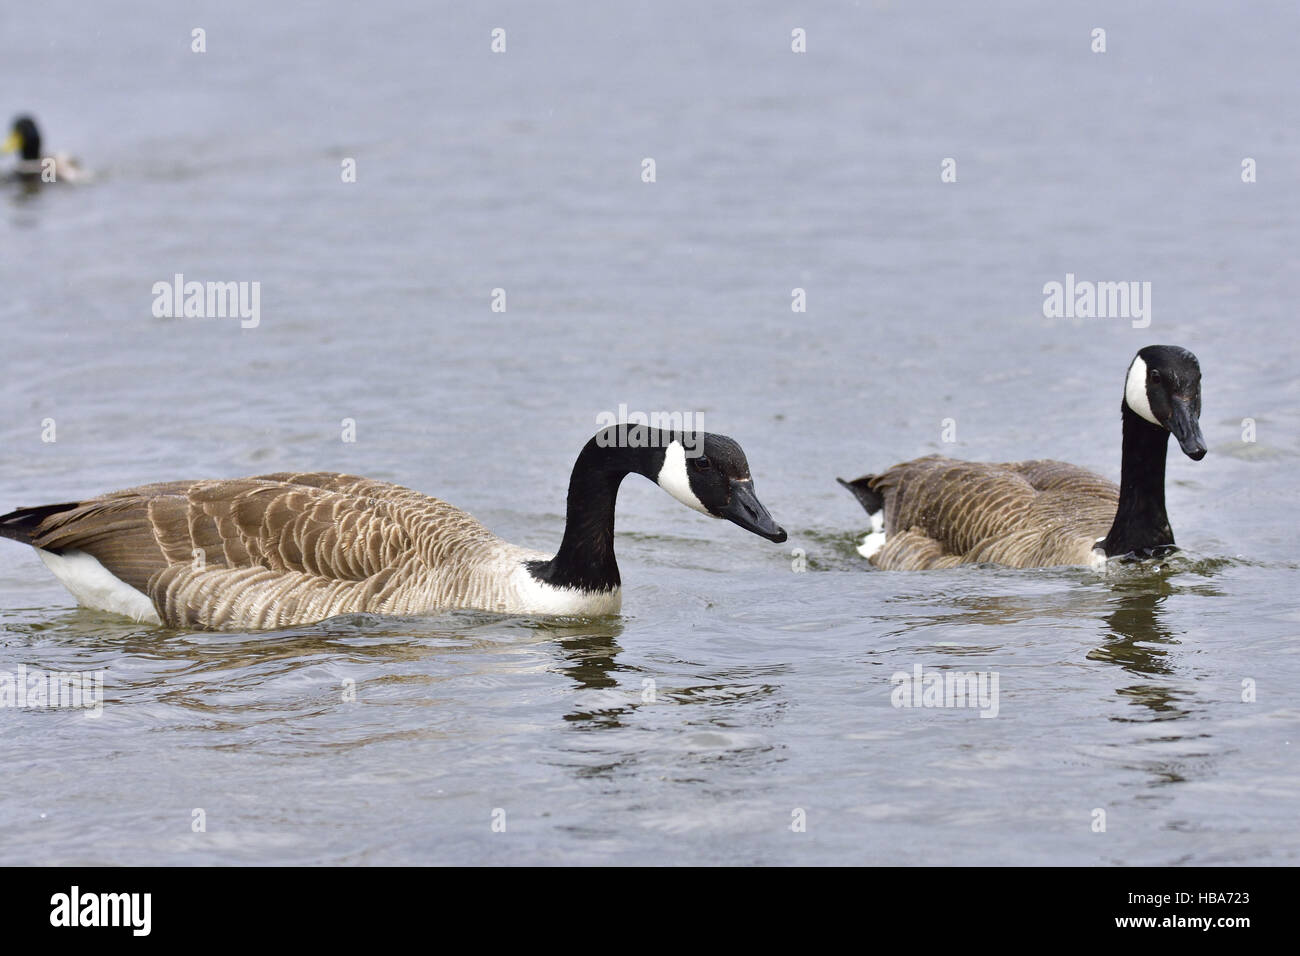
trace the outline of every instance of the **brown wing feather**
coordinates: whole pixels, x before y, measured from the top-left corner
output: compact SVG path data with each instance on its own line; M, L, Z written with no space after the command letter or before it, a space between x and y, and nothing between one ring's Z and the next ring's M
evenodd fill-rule
M164 622L176 626L275 626L360 610L402 612L409 610L432 561L473 563L482 561L483 543L497 540L478 520L447 503L389 483L337 473L280 473L244 479L158 483L106 494L45 518L30 537L33 546L53 550L76 549L90 553L113 574L150 597Z
M148 579L168 562L155 539L145 511L139 502L128 497L106 496L87 501L45 519L32 534L30 542L33 546L52 551L75 549L90 553L116 576L138 590L147 593Z
M1035 567L1062 564L1086 564L1094 541L1106 534L1118 503L1118 488L1111 482L1069 463L1044 460L992 464L959 461L931 455L895 466L871 480L870 487L884 497L886 543L871 559L881 568L918 570L977 562L991 562L1017 567Z

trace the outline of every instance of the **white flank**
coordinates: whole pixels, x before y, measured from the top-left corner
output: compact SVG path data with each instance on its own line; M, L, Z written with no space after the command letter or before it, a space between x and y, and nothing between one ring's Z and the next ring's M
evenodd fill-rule
M869 517L871 522L872 532L865 536L862 542L857 549L861 556L869 559L885 546L886 540L884 514L884 509L870 513Z
M863 557L869 559L882 549L886 543L886 535L883 533L871 533L864 537L862 542L857 549L859 554Z
M535 578L526 567L518 565L511 575L511 587L519 603L517 608L511 609L509 613L576 616L601 616L619 614L621 607L621 588L615 588L609 591L586 592L576 588L557 588Z
M139 622L162 623L150 599L109 572L98 560L88 553L72 550L59 554L37 548L36 552L51 571L80 604L95 609L123 615Z
M1152 411L1147 391L1147 367L1142 357L1136 356L1131 366L1126 380L1125 393L1125 400L1130 409L1144 419L1156 425L1160 425Z
M712 516L691 489L686 463L685 450L679 441L674 440L665 450L664 461L656 480L660 487L682 503L701 513Z

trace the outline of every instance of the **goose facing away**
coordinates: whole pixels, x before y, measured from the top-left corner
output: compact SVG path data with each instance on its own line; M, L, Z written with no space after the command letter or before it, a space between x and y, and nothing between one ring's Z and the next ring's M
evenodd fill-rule
M12 127L0 150L3 154L18 152L18 161L12 176L24 182L38 184L45 181L76 183L88 180L90 175L76 160L63 154L48 156L42 154L42 142L40 132L31 116L20 116L14 120Z
M520 547L498 538L470 515L445 502L393 484L336 473L279 473L241 479L167 482L142 486L78 502L20 509L0 517L0 536L30 544L81 604L172 627L262 629L309 623L344 613L415 614L458 608L521 614L597 616L619 612L621 583L613 549L615 501L622 478L634 472L649 478L692 509L721 518L777 543L787 538L756 497L744 452L732 438L706 433L679 434L636 426L615 426L599 433L584 446L570 475L564 536L555 556Z
M1184 348L1156 345L1141 349L1128 368L1121 410L1122 439L1121 485L1065 462L1039 460L1008 463L973 463L933 455L899 464L878 475L868 475L844 484L871 515L872 530L858 550L876 566L888 570L923 570L972 563L991 563L1020 568L1072 565L1102 566L1107 558L1118 556L1150 557L1172 551L1175 542L1165 509L1164 487L1167 441L1172 432L1186 456L1199 461L1207 452L1200 428L1201 374L1197 358Z

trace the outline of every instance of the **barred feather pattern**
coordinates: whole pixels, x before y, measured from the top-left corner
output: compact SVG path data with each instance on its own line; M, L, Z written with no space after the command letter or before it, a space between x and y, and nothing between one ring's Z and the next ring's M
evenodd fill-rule
M1018 568L1092 564L1096 542L1107 535L1118 506L1119 488L1114 483L1074 465L1049 459L1004 463L977 463L930 456L897 465L870 480L869 486L884 497L886 543L871 557L872 563L886 570L921 570L952 567L970 563L992 563Z
M88 500L42 521L30 543L45 550L74 549L92 554L110 573L149 596L163 624L183 628L254 629L285 627L358 611L401 616L459 607L518 614L528 612L516 572L522 563L551 556L504 542L467 513L443 501L400 486L342 473L275 473L246 479L170 482L141 486Z

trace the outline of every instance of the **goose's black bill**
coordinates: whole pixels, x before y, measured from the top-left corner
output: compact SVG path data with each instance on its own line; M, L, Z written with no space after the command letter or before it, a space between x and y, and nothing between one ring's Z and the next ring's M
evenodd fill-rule
M1200 460L1207 454L1207 447L1196 415L1186 401L1174 397L1172 401L1172 412L1168 425L1170 431L1177 439L1183 452L1193 460Z
M758 500L753 490L752 482L733 480L730 485L730 499L721 510L721 516L745 529L777 543L785 542L787 536L786 532L776 524L766 509Z

